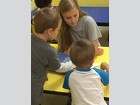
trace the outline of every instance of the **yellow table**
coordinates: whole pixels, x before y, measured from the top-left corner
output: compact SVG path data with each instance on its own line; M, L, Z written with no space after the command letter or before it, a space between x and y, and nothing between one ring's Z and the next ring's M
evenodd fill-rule
M66 74L61 74L54 72L49 71L48 74L48 81L45 82L44 87L44 92L52 93L61 94L65 95L70 94L70 91L66 89L65 89L62 87L65 75ZM102 56L98 56L95 61L95 63L107 62L109 65L109 47L102 47L104 50L104 54ZM102 86L104 90L104 95L105 99L109 99L109 85L105 86L102 85ZM58 48L57 44L50 44L53 46L57 49Z

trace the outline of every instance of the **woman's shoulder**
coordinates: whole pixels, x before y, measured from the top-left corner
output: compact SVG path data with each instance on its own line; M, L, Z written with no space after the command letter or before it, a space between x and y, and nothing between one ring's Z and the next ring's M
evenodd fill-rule
M90 20L88 19L93 20L94 20L91 16L87 15L85 16L83 16L82 19L85 20Z
M90 16L84 16L81 18L81 22L82 21L88 24L89 23L95 23L95 20Z

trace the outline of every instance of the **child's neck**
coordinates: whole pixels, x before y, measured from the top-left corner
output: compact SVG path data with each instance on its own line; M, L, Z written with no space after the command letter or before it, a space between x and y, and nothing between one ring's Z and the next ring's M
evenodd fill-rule
M45 41L49 40L47 39L49 38L47 38L42 34L36 34L36 36Z
M85 65L79 66L81 65L77 66L77 68L88 69L86 68L91 68L92 64L87 64L89 65Z
M77 66L77 68L79 68L86 69L92 67L90 66L84 66L86 67L81 66Z

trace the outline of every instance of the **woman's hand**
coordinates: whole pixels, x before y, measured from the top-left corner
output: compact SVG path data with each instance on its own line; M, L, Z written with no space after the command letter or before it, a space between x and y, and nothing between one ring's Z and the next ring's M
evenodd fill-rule
M97 50L97 56L99 56L103 55L104 51L103 49L99 48Z
M98 44L98 40L94 40L93 42L92 40L92 43L95 49L95 55L98 56L103 55L104 51L103 49L99 48Z

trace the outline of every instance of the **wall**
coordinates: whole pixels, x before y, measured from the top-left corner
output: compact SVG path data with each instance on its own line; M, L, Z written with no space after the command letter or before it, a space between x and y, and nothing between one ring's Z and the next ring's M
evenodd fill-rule
M109 0L77 0L79 5L82 7L109 7ZM34 4L34 0L31 0L31 11L35 9L36 7L35 2ZM53 0L52 3L53 6L58 6L58 5L60 1L61 0Z
M84 6L89 7L108 7L109 5L109 0L77 0L79 5L83 7L83 6L86 7ZM61 1L59 0L53 0L52 4L55 6L58 6L58 3Z

